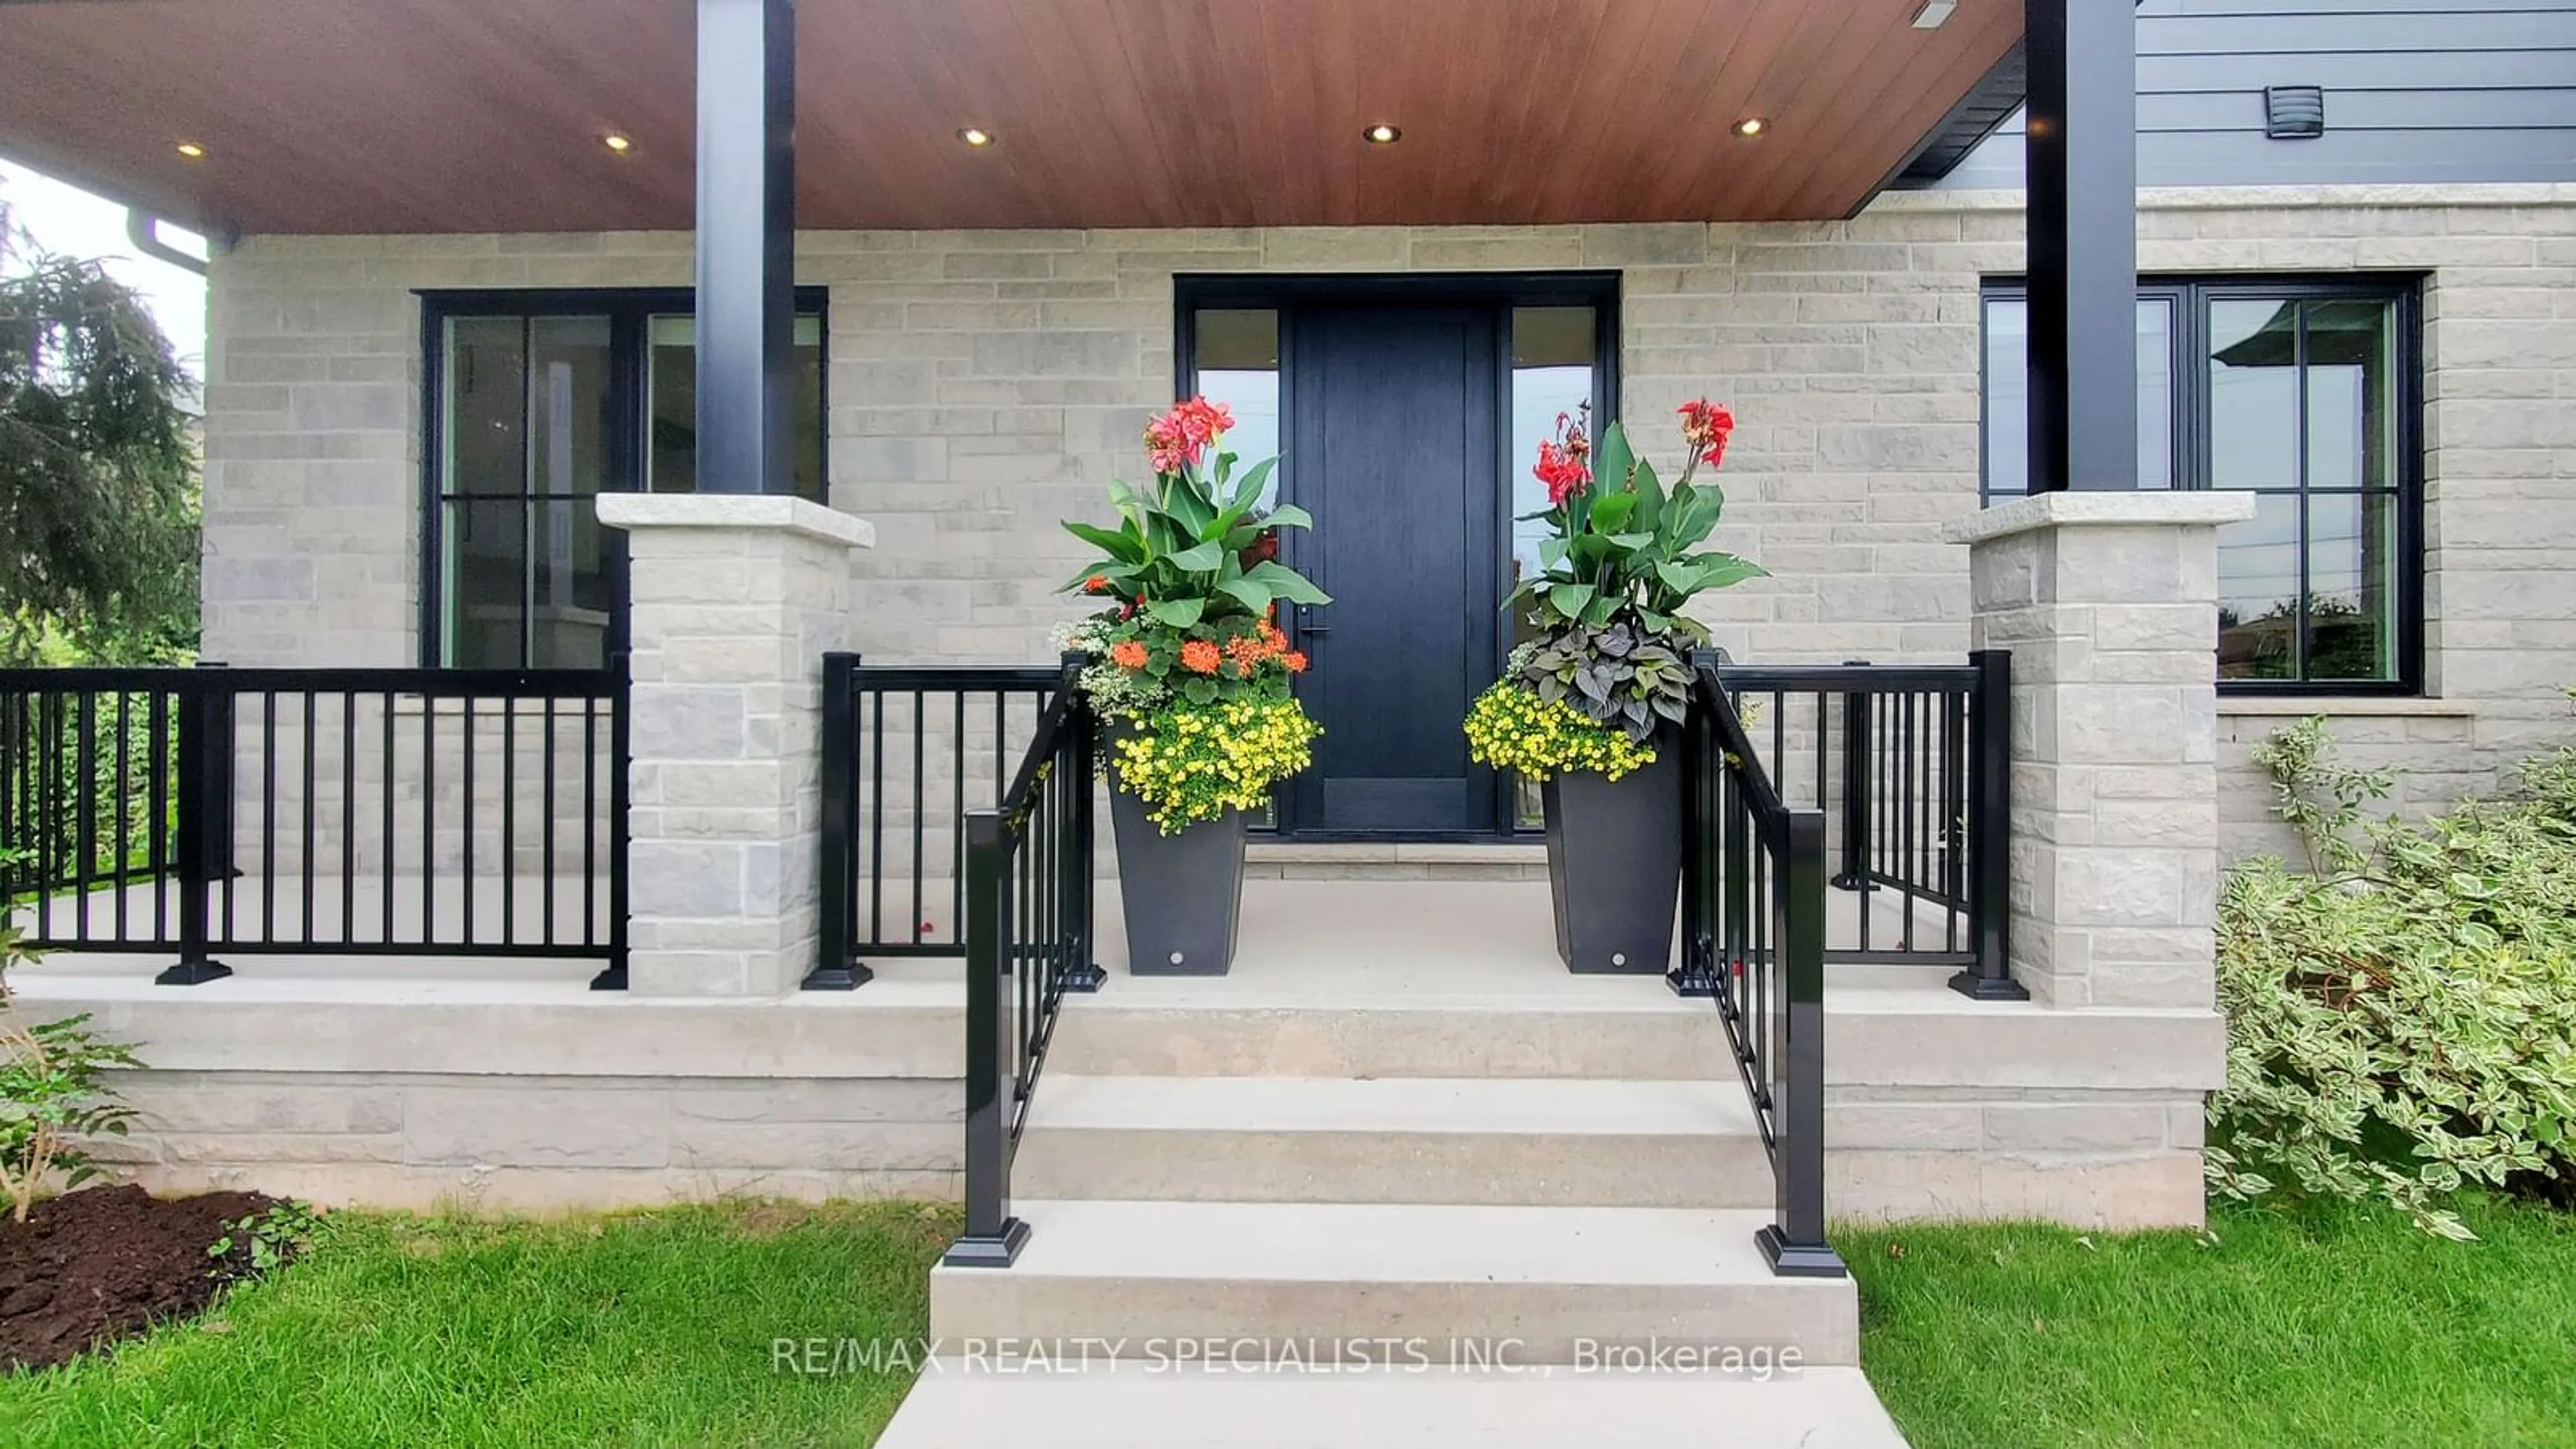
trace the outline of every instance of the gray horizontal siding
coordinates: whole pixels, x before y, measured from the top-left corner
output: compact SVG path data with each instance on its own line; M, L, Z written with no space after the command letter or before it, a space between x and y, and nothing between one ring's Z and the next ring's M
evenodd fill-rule
M2576 181L2576 0L2144 0L2139 9L2139 181L2145 186ZM2022 185L2022 122L2018 111L1936 184L1947 189L2013 188ZM2327 135L2310 141L2273 140L2264 135L2263 88L2269 85L2318 85L2326 91Z

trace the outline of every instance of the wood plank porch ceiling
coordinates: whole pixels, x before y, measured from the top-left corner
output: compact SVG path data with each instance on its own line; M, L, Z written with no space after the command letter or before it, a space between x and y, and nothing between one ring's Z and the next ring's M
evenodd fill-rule
M1968 0L1939 30L1912 29L1913 0L809 0L799 7L798 220L809 228L932 228L1545 223L1833 218L1857 209L2019 37L2021 0ZM687 228L693 213L694 4L681 0L39 0L0 5L0 151L187 221L244 232L373 233ZM1362 130L1381 121L1403 129L1394 146L1365 145ZM957 140L966 125L999 138L980 152ZM1752 140L1732 128L1755 115L1768 125ZM633 139L623 156L602 145L610 131Z

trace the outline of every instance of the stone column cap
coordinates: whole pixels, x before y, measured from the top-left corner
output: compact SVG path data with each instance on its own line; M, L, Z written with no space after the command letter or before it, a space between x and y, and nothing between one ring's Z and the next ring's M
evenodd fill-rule
M854 549L872 547L876 537L872 522L794 496L758 494L698 494L617 492L596 494L596 514L602 524L631 531L653 529L776 530Z
M2255 494L2239 491L2191 490L2115 491L2049 491L1994 505L1944 524L1943 537L1949 543L1974 544L2025 532L2072 526L2213 526L2250 519L2257 515Z

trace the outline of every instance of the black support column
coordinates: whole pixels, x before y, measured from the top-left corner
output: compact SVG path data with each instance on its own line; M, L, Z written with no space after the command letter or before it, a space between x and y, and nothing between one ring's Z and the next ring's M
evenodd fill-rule
M2134 489L2138 465L2135 305L2136 73L2134 0L2025 0L2028 69L2027 190L2028 201L2029 485L2032 491Z
M794 205L793 201L794 21L792 0L698 0L696 284L696 473L699 492L788 494L793 492Z

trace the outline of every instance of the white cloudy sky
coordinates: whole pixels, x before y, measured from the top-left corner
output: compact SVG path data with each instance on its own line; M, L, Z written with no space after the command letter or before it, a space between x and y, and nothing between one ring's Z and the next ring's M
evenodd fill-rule
M205 286L202 278L186 269L138 254L127 237L125 208L58 181L15 162L0 157L0 202L41 247L54 253L104 261L113 276L143 294L186 367L201 377L205 335ZM161 236L184 250L201 250L195 239L164 226Z

